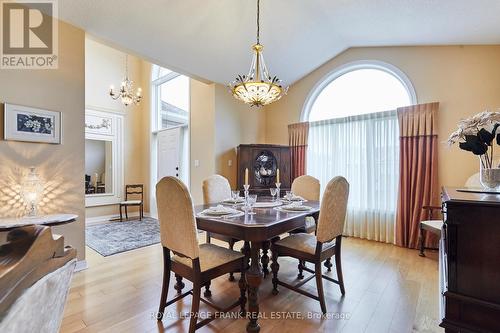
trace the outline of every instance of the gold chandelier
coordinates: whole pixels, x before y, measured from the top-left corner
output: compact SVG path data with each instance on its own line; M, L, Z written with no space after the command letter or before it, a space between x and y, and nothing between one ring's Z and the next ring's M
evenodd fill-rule
M119 91L115 93L113 85L110 88L109 93L110 97L116 100L120 98L122 102L126 107L132 104L136 105L139 104L142 98L142 89L138 88L136 92L134 92L134 82L128 78L128 53L125 57L125 79L121 83Z
M239 100L243 101L244 103L259 107L269 104L278 100L287 93L288 87L282 88L281 81L277 76L272 77L269 72L265 64L262 52L263 47L260 43L260 0L257 0L257 43L252 46L254 53L249 72L247 75L238 75L234 81L229 86L234 97Z

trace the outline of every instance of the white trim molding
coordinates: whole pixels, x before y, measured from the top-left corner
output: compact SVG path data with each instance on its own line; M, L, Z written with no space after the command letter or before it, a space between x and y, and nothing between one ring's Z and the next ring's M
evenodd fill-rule
M361 60L347 63L337 67L321 78L314 86L309 93L304 103L301 114L300 121L308 121L309 119L310 112L314 103L325 87L327 86L336 79L343 75L352 71L363 69L375 69L383 71L393 76L400 81L403 86L404 86L410 97L412 104L417 104L417 94L411 81L407 75L400 69L392 64L377 60Z
M87 218L85 220L85 224L86 226L90 226L99 224L103 224L115 221L115 220L119 220L119 214L113 214L111 215L106 215ZM129 215L129 219L133 217L135 218L139 218L139 212L132 212L127 215ZM144 212L144 217L151 217L151 214L148 212Z

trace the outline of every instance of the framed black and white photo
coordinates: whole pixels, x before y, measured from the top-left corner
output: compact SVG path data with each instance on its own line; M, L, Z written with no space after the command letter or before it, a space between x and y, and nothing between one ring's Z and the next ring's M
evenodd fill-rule
M46 143L61 144L61 113L59 112L12 104L5 103L4 114L4 139L9 140Z

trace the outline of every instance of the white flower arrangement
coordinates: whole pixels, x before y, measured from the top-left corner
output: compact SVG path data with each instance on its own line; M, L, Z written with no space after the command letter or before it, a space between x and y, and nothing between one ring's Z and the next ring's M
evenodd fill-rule
M480 113L479 113L470 118L462 120L459 122L457 130L451 134L447 141L450 146L458 142L461 149L472 152L474 154L479 156L479 157L484 168L493 168L493 150L495 138L498 144L500 144L500 133L496 134L497 127L500 127L500 112L495 112L485 111Z

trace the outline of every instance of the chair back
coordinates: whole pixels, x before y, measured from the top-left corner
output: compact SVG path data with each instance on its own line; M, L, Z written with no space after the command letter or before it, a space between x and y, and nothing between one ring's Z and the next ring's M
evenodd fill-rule
M303 175L295 178L291 186L291 191L295 194L300 196L307 200L315 201L319 201L320 195L320 184L319 180L311 176L307 175Z
M197 236L195 215L191 196L185 184L176 177L168 176L160 180L156 186L156 196L158 213L160 225L161 242L163 246L181 255L194 259L199 257L199 248Z
M136 196L140 196L140 200L143 201L144 193L144 188L143 184L129 184L131 185L126 185L125 190L125 199L126 201L129 200L129 196L135 197Z
M331 241L336 237L342 234L344 228L349 192L349 184L345 178L340 176L336 176L327 185L323 194L317 228L317 240L323 243Z
M220 175L213 175L206 179L202 183L202 188L203 192L204 204L208 204L219 203L226 199L231 198L231 188L228 180L224 177Z

